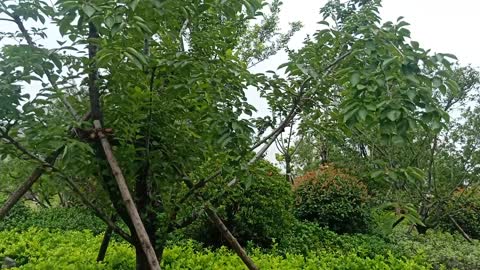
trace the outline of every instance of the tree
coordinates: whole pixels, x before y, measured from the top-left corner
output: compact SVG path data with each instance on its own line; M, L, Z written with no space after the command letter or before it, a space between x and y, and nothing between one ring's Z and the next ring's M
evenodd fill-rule
M148 1L141 4L137 1L59 1L53 6L38 0L18 2L8 1L0 2L0 11L19 31L3 34L19 42L2 48L0 81L3 106L0 117L2 144L11 158L26 158L36 169L0 210L2 216L45 173L65 184L111 228L136 247L137 269L158 269L168 233L191 224L199 215L207 215L251 270L257 268L215 211L225 192L220 191L213 199L203 189L213 179L221 179L226 190L241 187L250 174L251 167L295 119L302 119L299 125L301 131L326 111L349 127L359 126L380 128L386 143L403 143L406 133L418 123L426 126L439 124L444 114L436 107L431 89L435 77L421 71L419 65L434 73L441 64L448 66L447 55L431 55L413 42L409 43L404 21L379 26L378 1L330 1L322 11L326 27L306 42L304 48L291 54L291 61L285 64L288 78L249 73L248 66L263 60L283 47L299 25L295 23L288 34L278 34L275 26L278 0L272 6L272 15L257 26L251 26L252 20L261 15L262 1ZM255 110L244 96L248 86L256 87L268 101L275 117L270 120L244 118ZM51 22L62 36L58 43L60 47L48 49L37 42L37 38L47 39L44 29L36 26ZM42 90L31 100L21 92L21 87L37 80ZM114 211L129 229L128 233L119 228L104 212ZM273 129L267 135L255 134L254 122ZM93 195L108 199L108 203L98 204ZM97 192L85 194L85 189L93 186ZM24 21L35 23L27 30ZM184 214L185 209L194 209L190 214ZM338 94L344 97L336 104ZM438 78L448 77L445 71ZM341 110L330 110L333 105Z

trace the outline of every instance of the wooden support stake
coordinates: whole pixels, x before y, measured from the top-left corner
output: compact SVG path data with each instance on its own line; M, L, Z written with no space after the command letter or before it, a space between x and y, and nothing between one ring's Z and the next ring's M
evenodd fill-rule
M246 252L242 247L237 240L231 233L220 218L215 211L206 205L205 205L204 209L207 214L216 227L219 229L223 236L229 243L230 245L245 264L250 270L257 270L259 269L255 264L252 259L248 256Z
M154 249L151 243L147 233L134 202L121 169L113 153L110 143L102 131L102 126L99 120L94 120L93 122L105 154L107 160L118 185L122 198L139 240L143 250L146 256L151 270L159 270L161 269Z

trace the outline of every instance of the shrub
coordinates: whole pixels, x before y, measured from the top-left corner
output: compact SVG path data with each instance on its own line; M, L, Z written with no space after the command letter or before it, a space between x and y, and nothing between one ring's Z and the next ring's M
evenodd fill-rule
M99 264L95 260L97 251L101 241L101 236L95 236L86 231L80 232L49 232L45 230L31 229L24 232L8 231L0 232L0 259L6 256L13 258L21 265L21 269L33 269L37 270L50 269L116 269L120 270L133 269L135 264L135 252L130 246L113 241L109 247L105 262ZM305 257L301 255L289 255L283 256L262 253L258 250L252 250L252 258L261 269L282 269L286 270L309 269L353 269L364 270L375 269L416 270L429 269L429 266L419 259L399 259L390 254L386 256L376 256L372 258L364 259L352 254L334 254L326 252L312 253ZM162 269L246 269L240 258L224 247L213 251L206 249L198 252L194 245L186 244L187 245L169 247L164 251Z
M85 231L63 231L51 232L47 230L34 228L31 228L23 232L15 231L4 231L0 232L0 259L7 257L13 258L22 269L68 269L132 269L134 264L135 252L130 246L113 241L109 247L105 262L101 263L96 263L96 258L102 239L102 235L94 236L91 232Z
M31 216L31 211L25 204L21 203L17 203L0 222L0 231L15 228L16 226L20 226L25 223L26 223L29 218L30 214ZM0 205L3 205L3 200L2 202L1 200Z
M6 218L0 222L0 230L8 230L12 229L21 230L27 230L31 227L44 228L54 230L89 230L96 234L102 233L106 227L102 221L91 213L89 210L77 207L67 208L48 208L36 210L32 210L20 203L14 207Z
M327 229L319 227L316 223L308 222L296 222L291 232L284 237L278 244L277 249L280 254L300 254L307 255L312 252L326 252L345 255L350 254L355 254L362 258L373 258L378 255L387 256L390 251L394 250L393 245L389 240L375 235L357 234L346 234L340 235Z
M296 198L296 207L295 212L297 217L302 220L311 221L339 233L349 233L362 232L366 231L369 223L369 210L366 203L368 198L367 190L365 185L355 178L345 173L331 165L327 165L317 171L308 173L305 175L296 179L294 183Z
M426 234L408 235L404 233L396 233L391 236L392 241L396 243L394 252L399 256L413 257L420 254L425 258L427 262L433 265L434 269L447 269L470 270L480 269L480 241L476 240L471 243L467 242L460 234L452 234L445 232L427 230Z
M453 232L457 231L457 228L451 220L449 216L453 217L460 227L471 237L476 239L480 239L480 194L468 190L464 190L454 194L452 199L448 203L441 213L442 214L439 219L438 222L441 228ZM444 213L448 213L450 215L445 215Z
M294 197L290 185L281 175L277 168L268 162L264 161L251 170L252 179L243 179L240 188L232 188L226 191L224 199L218 209L220 215L222 219L231 232L236 236L240 243L245 244L251 241L257 246L268 247L272 244L273 239L278 239L288 232L294 220L293 209ZM220 233L208 219L204 219L194 224L187 232L187 236L192 238L209 246L220 247L224 242ZM224 183L219 183L221 189L224 189Z

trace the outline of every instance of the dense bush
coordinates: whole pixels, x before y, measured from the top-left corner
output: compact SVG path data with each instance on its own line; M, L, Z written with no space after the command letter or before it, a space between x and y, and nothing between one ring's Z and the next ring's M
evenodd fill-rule
M114 242L109 247L105 262L101 263L95 263L96 254L101 241L101 236L94 236L89 232L48 232L44 230L31 229L22 233L11 231L0 232L0 260L5 256L13 258L21 265L21 269L34 269L38 270L49 269L133 269L135 254L133 249L127 245ZM343 255L324 252L312 253L306 257L299 255L286 255L286 257L261 253L259 250L253 250L251 254L253 259L261 269L345 269L357 269L361 270L378 269L413 269L417 270L430 268L421 260L399 259L391 255L364 259L352 254ZM176 246L165 249L162 269L246 269L238 256L224 248L220 248L215 251L206 250L198 251L192 245Z
M0 230L9 230L13 229L20 230L26 230L31 227L44 228L54 230L89 230L97 234L102 233L106 227L103 222L89 211L87 209L75 207L69 208L44 208L36 210L33 210L20 203L14 207L6 218L0 222Z
M320 251L338 254L355 254L362 258L373 258L378 255L388 256L388 253L392 250L394 250L393 245L389 240L375 235L357 234L346 234L340 235L327 229L319 227L316 223L310 222L296 222L291 231L280 241L276 247L280 254L301 254L306 255L311 252L316 252Z
M434 269L442 269L443 266L447 269L470 270L480 269L480 241L476 240L471 243L467 242L460 234L453 234L437 231L428 230L426 234L412 235L408 235L404 233L397 233L391 236L393 242L395 242L394 251L397 256L402 256L411 257L420 254L427 260L427 262L433 265Z
M348 233L363 232L367 230L369 222L369 210L367 206L368 193L365 185L355 178L345 173L331 165L325 165L319 171L310 172L303 176L296 179L294 184L296 197L296 216L301 220L311 221L339 233Z
M96 264L96 258L102 239L102 235L94 236L91 232L85 231L62 231L52 232L41 229L31 228L23 232L13 231L4 231L0 232L0 259L6 256L14 259L22 269L68 269L132 269L135 262L135 255L134 250L127 245L113 242L109 247L105 262L100 264Z
M227 226L243 245L250 241L259 246L268 247L272 244L273 239L278 239L288 232L294 220L293 209L294 197L290 185L281 175L277 168L265 161L264 161L251 170L252 179L243 179L238 188L232 188L227 190L219 208L218 206L219 213ZM192 238L209 246L213 246L217 247L225 244L220 233L206 217L192 226L187 232L187 236ZM219 183L221 189L224 189L224 183Z
M390 254L394 254L398 257L404 257L419 261L424 261L434 267L434 269L448 269L471 270L480 269L480 241L476 240L470 243L464 239L461 235L444 232L428 230L426 234L409 234L405 232L409 229L404 228L397 230L387 238L372 235L360 234L347 234L339 235L335 233L319 227L313 223L304 223L299 223L293 228L292 233L288 235L278 243L276 254L280 254L284 255L290 253L307 255L312 252L321 253L336 254L344 256L354 254L359 258L374 258L379 255L386 257Z
M31 216L32 212L24 203L17 203L0 222L0 231L5 230L12 229L18 226L18 227L22 227L23 224L28 221L29 217ZM0 201L0 205L3 205L4 201Z
M438 221L441 228L453 232L458 230L450 218L450 215L469 236L476 239L480 239L480 194L465 190L467 191L460 191L454 194L452 198L441 211L439 220ZM444 213L450 214L446 216Z

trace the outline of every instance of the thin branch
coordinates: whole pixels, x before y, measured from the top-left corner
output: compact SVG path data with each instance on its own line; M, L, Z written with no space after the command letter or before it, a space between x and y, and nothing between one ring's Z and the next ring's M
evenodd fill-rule
M54 91L60 94L61 100L63 104L74 118L76 121L80 121L80 118L76 111L70 103L60 91L58 86L55 80L52 75L48 69L42 66L43 71L45 74ZM25 27L20 17L5 10L4 12L10 17L13 19L13 20L17 25L25 39L30 47L35 48L33 49L37 48L31 37Z
M67 176L62 173L57 169L54 170L58 172L67 183L73 191L77 194L81 201L93 211L96 216L106 223L109 228L110 228L116 233L128 242L132 244L134 243L131 237L125 232L115 224L115 222L110 219L101 209L97 207L87 198L76 184Z
M310 81L314 79L314 78L310 76L303 81L300 87L295 100L294 99L293 105L286 118L280 125L267 136L262 139L251 147L250 150L252 151L268 141L267 147L264 147L260 152L262 153L258 156L262 156L263 154L273 142L272 140L269 141L270 138L278 136L279 133L283 131L283 130L295 116L297 111L297 107L299 107L302 105L303 101L302 101L304 96L312 92L314 90L310 89L309 91L305 92L305 88ZM323 70L324 76L328 75L334 66L344 59L353 52L349 51L341 55L330 64Z
M43 160L34 154L29 151L24 147L17 141L9 135L0 131L0 134L3 139L7 142L12 145L21 152L25 155L31 159L36 161L46 167L50 167L52 165L47 162Z

